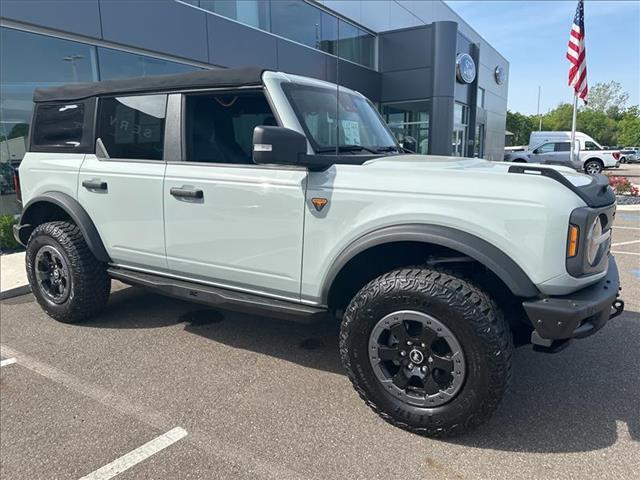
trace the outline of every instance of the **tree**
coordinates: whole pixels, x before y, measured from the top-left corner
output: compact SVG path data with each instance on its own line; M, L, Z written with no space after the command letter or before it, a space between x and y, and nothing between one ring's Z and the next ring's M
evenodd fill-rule
M622 112L625 110L629 96L628 92L623 91L622 87L619 82L611 81L607 83L598 83L589 89L588 100L588 104L585 106L585 110L591 110L605 113L611 118L619 120Z
M514 134L514 145L528 145L530 134L533 129L535 124L531 117L515 112L507 111L506 129Z
M571 130L572 122L572 116L573 108L571 104L565 103L561 103L554 109L543 116L543 130L548 131L564 131Z
M636 106L628 109L624 114L618 125L619 132L618 137L618 141L622 146L626 146L628 147L633 146L635 147L640 146L640 109Z
M584 110L578 112L577 119L577 130L587 134L592 137L601 144L606 145L616 145L618 141L618 126L616 121L608 116L602 111L590 110Z

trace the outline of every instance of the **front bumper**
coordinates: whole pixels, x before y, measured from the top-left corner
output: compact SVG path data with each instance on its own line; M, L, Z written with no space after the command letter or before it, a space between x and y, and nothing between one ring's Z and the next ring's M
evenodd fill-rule
M523 301L523 306L535 330L532 338L539 338L541 344L550 343L555 340L566 340L574 338L583 338L593 334L603 327L609 319L621 314L624 308L624 302L618 299L620 287L618 270L614 257L609 255L608 274L597 283L565 296L556 296Z

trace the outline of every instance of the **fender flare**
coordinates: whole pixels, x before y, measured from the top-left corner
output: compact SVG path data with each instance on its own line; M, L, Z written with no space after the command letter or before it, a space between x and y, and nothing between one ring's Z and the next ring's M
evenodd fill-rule
M81 206L79 202L67 194L59 192L45 192L29 201L25 206L20 219L17 236L20 242L25 246L29 236L35 227L32 226L33 216L36 210L35 206L49 203L55 205L65 211L74 222L80 229L89 249L98 260L102 262L107 263L111 261L97 229L86 210Z
M493 272L511 291L515 296L527 298L538 296L540 292L528 276L516 262L495 246L480 238L466 232L445 226L421 224L409 224L386 227L367 233L351 243L336 258L325 276L321 292L321 298L322 304L327 305L330 290L339 273L348 262L359 254L372 247L384 244L407 241L427 243L449 248L457 251L475 260Z

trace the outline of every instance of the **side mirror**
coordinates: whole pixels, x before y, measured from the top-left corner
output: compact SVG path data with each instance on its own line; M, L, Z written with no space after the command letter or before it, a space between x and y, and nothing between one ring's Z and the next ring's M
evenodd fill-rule
M255 126L253 134L253 152L252 157L255 164L273 164L298 165L302 156L307 153L307 140L304 135L296 131L282 127L272 126Z
M418 144L417 146L417 141L414 137L410 136L405 136L401 146L405 149L415 153L417 150Z

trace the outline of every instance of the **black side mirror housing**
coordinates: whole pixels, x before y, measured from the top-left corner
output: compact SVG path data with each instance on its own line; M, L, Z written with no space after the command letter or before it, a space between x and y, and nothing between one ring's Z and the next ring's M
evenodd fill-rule
M272 164L299 165L302 158L307 152L307 140L304 135L296 131L282 127L272 126L255 126L253 134L253 150L252 157L255 164Z
M410 151L414 153L417 152L417 141L414 137L410 136L405 136L401 146L405 149Z

